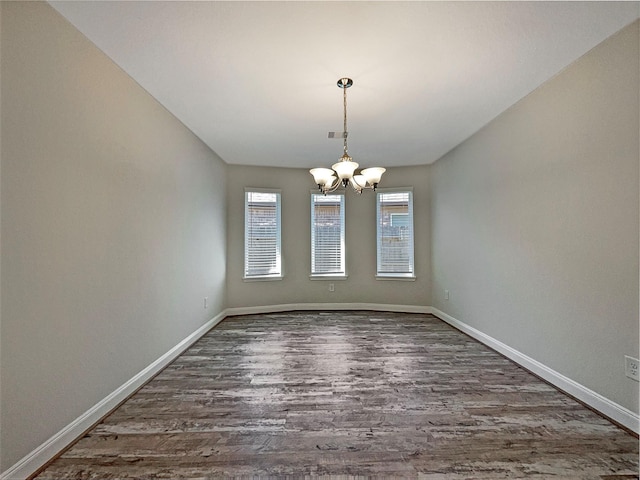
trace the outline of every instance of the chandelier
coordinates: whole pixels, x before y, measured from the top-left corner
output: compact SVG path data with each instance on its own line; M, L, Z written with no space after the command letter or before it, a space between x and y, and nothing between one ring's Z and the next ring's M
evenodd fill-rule
M320 191L325 194L333 192L342 185L345 189L349 184L359 195L365 189L376 189L383 173L387 170L381 167L374 167L361 170L360 173L356 174L359 164L352 161L352 157L348 155L347 135L348 137L347 124L347 102L346 89L353 85L352 79L344 77L338 80L337 86L343 90L344 122L344 129L342 133L343 139L343 153L338 162L333 165L331 169L327 168L315 168L310 170Z

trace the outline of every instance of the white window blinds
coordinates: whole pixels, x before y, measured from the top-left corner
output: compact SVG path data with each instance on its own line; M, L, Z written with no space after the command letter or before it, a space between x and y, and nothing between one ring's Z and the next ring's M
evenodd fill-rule
M345 262L345 228L344 195L340 194L327 195L319 194L312 194L311 205L311 275L325 275L342 276L346 275Z
M414 255L412 191L377 192L377 275L382 276L414 276Z
M245 278L281 276L281 224L280 191L252 191L246 190L245 195L245 253L244 274Z

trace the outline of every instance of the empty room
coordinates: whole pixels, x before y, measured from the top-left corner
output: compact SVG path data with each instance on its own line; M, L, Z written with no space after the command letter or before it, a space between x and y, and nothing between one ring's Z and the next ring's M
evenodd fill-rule
M639 432L640 2L504 2L52 1L0 1L0 480L249 478L638 479Z

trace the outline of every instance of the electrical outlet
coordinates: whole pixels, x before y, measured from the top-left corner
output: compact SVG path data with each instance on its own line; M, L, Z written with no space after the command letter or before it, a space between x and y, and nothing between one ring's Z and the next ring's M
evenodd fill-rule
M207 305L208 297L204 297L204 300L203 305L204 309L207 309Z
M335 288L334 284L332 283L330 283L329 286L329 292L334 292Z
M625 375L630 378L636 381L640 381L639 363L640 363L638 359L629 356L625 356Z
M445 300L449 300L450 296L449 290L445 290L444 292Z

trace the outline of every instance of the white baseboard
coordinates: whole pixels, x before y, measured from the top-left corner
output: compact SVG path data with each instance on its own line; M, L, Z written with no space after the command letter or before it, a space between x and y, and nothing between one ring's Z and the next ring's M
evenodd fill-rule
M226 317L224 310L183 340L147 367L61 430L0 475L0 480L23 480L34 474L38 470L95 424L170 363L218 323Z
M300 310L366 310L411 313L432 313L444 321L504 355L525 368L620 424L637 433L640 429L640 417L636 414L495 339L433 307L423 306L397 305L362 303L302 303L261 306L228 308L217 315L112 393L38 447L0 475L0 480L24 480L34 473L148 381L227 316L232 316Z
M230 308L221 312L162 356L132 378L79 417L43 443L4 472L0 473L0 480L24 480L34 473L74 441L164 368L218 323L228 316L298 310L363 310L394 311L410 313L429 313L429 307L417 306L353 303L343 304L305 303L236 308Z
M72 422L24 457L14 465L4 472L0 473L0 480L24 480L34 473L74 441L164 368L218 323L228 316L298 310L365 310L394 311L410 313L429 313L429 307L417 306L353 303L343 304L305 303L236 308L230 308L221 312L158 359Z
M225 312L227 316L233 316L268 313L302 310L334 311L339 310L365 310L410 313L431 313L431 307L425 306L400 305L384 304L360 303L297 303L295 304L286 304L262 306L228 308Z
M486 334L447 314L436 308L431 308L430 312L444 321L505 356L526 369L589 406L614 421L636 433L640 433L640 416L633 412L582 385L554 370Z

